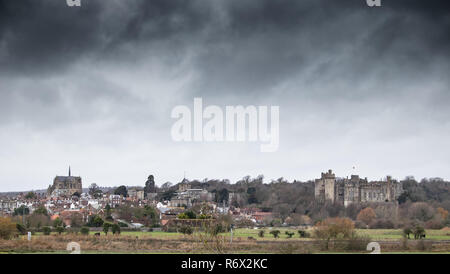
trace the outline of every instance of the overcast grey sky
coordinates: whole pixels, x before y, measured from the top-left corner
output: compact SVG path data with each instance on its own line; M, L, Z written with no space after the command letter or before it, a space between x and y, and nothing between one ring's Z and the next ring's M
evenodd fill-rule
M368 8L363 0L306 0L302 1L250 0L151 0L82 0L82 8L68 8L63 0L0 0L0 191L15 191L46 188L56 175L65 175L70 164L73 174L82 176L84 186L94 183L104 186L143 185L148 175L153 173L158 186L168 181L176 183L182 179L184 171L189 179L229 179L233 182L247 175L254 177L263 173L266 182L282 177L292 180L316 179L322 171L332 169L341 177L356 173L375 181L389 174L401 180L404 176L450 178L450 107L450 5L449 1L384 0L382 8ZM276 153L261 153L258 143L178 143L172 141L170 130L175 120L170 117L172 108L179 104L192 107L194 97L202 97L204 105L280 105L280 146Z

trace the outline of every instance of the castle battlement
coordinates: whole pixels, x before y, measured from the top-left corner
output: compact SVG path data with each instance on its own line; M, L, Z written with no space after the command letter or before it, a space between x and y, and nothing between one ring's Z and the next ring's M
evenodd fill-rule
M331 172L333 171L331 170L331 169L327 171L329 172L323 173L322 171L321 175L321 179L335 179L335 174Z
M315 180L315 198L320 201L330 200L332 202L342 204L346 206L352 203L379 202L395 202L403 191L401 183L394 180L389 176L387 176L386 181L373 181L369 182L367 178L362 179L357 175L351 175L350 179L337 179L330 169L327 173L322 173L321 178Z

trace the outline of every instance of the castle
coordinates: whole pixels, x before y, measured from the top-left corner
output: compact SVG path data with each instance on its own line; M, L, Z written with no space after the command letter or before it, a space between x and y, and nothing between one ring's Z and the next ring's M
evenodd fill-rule
M367 178L362 179L357 175L352 175L350 179L337 179L330 169L327 173L322 173L321 178L315 180L315 199L321 201L329 200L334 203L338 203L347 206L352 203L379 202L396 202L397 199L403 191L402 184L388 176L385 181L380 181L368 182Z
M52 197L57 197L64 196L69 197L76 193L81 194L82 192L82 182L81 177L79 177L71 176L71 171L69 166L69 171L68 176L57 176L54 178L53 185L50 185L47 191L48 195Z

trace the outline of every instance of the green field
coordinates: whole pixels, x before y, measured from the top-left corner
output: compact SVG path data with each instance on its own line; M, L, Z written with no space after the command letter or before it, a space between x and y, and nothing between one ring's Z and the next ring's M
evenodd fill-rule
M156 232L124 231L119 235L114 235L110 232L107 236L101 231L99 237L93 235L98 231L91 231L89 236L71 233L63 233L59 235L53 232L49 236L38 233L32 236L31 242L27 240L27 235L8 240L0 240L0 253L62 253L67 254L66 247L69 242L76 242L80 244L83 253L100 254L118 253L141 254L173 254L180 253L184 254L197 253L209 254L214 253L255 254L273 253L278 254L308 254L312 253L321 254L337 254L368 253L366 246L369 241L378 242L382 247L382 253L406 254L450 253L450 233L449 229L437 230L426 230L426 240L422 241L412 239L407 241L403 241L402 230L398 229L356 229L357 234L368 237L362 237L362 245L352 246L350 250L345 247L349 242L339 240L324 248L324 242L314 238L300 238L295 228L280 228L248 229L242 228L233 230L233 242L230 241L230 233L221 233L220 237L213 237L203 232L194 232L193 236L174 232ZM275 238L269 233L274 230L280 230L279 238ZM295 233L292 238L288 238L285 231L290 231ZM264 237L259 237L259 231L265 230ZM308 233L313 236L313 230L309 229Z
M310 240L307 238L299 238L297 231L298 230L286 228L275 228L253 229L242 228L233 230L233 238L245 240L252 236L256 240L262 240L266 241L269 240L273 241L298 240ZM356 229L356 232L360 235L365 235L369 237L373 240L401 240L403 237L401 229ZM122 231L120 236L126 236L137 237L140 239L144 238L165 239L177 239L185 237L183 234L175 232L152 232L130 231ZM431 240L450 240L450 230L434 230L428 229L426 232L426 239ZM279 238L275 238L269 232L273 230L280 230ZM285 233L287 231L295 232L295 234L290 240ZM259 237L258 232L263 229L265 233L263 238ZM231 233L220 233L224 236L229 237ZM37 233L33 236L43 236L42 233ZM92 235L98 231L91 231L90 234ZM312 234L312 230L306 230L311 234ZM102 231L101 233L102 237L104 234ZM52 235L57 234L53 232ZM110 231L108 234L112 234Z
M357 229L357 233L361 235L365 235L369 236L373 240L398 240L403 238L402 231L401 229ZM450 240L450 230L435 230L427 229L426 232L426 239L431 240Z
M364 235L368 236L373 240L399 240L403 238L402 231L401 229L356 229L356 232L360 235ZM426 230L426 239L433 240L450 240L450 230L430 230ZM234 237L252 237L256 239L261 239L258 235L259 229L236 229L234 233ZM290 229L280 228L282 229L277 229L281 231L279 239L273 239L276 240L288 239L288 238L284 231L289 231L296 232L296 230ZM274 237L269 232L276 229L262 229L265 230L265 235L264 239L269 239ZM299 238L299 235L296 233L291 240L295 238ZM312 234L312 230L308 230L309 233Z

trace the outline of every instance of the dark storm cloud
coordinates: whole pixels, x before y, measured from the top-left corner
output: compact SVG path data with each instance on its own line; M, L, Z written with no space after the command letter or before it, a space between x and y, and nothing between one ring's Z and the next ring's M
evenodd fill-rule
M286 80L301 74L306 70L316 69L313 81L345 79L355 82L366 81L368 75L385 72L397 78L404 77L416 78L436 62L447 62L449 57L448 51L450 23L448 17L448 4L443 1L433 1L422 13L421 9L426 5L423 1L384 1L384 7L379 9L366 7L363 1L248 1L244 4L239 1L231 1L228 14L230 25L219 38L226 50L217 50L213 47L207 48L197 66L205 75L200 84L199 90L251 92L258 93L268 87L274 87Z
M0 5L0 57L0 64L2 72L27 73L41 73L47 70L56 71L67 66L88 54L90 58L110 57L117 53L116 49L124 45L135 47L140 43L145 42L150 45L154 42L170 39L180 34L186 34L187 39L194 32L203 28L211 18L208 1L181 1L177 0L169 1L160 0L152 1L135 0L125 1L120 0L112 1L90 0L82 0L82 8L69 8L63 0L59 1L47 0L38 1L28 0L21 1L1 0ZM167 41L174 42L174 48L177 41Z
M430 0L426 1L416 0L385 0L384 4L386 8L390 9L394 9L398 12L409 13L413 12L417 15L431 19L442 18L447 17L447 23L448 21L448 17L450 14L450 2L443 0Z
M73 77L73 65L83 61L86 72L95 67L133 67L146 58L158 59L175 69L189 56L188 66L197 76L183 96L190 99L193 95L204 96L240 95L240 99L258 94L270 95L276 87L283 84L294 86L300 82L305 88L284 93L286 101L300 100L302 95L317 99L338 97L347 99L385 96L401 83L425 80L432 74L436 77L449 71L449 1L384 0L382 8L368 8L363 0L334 1L330 0L310 0L300 1L278 0L228 1L210 0L159 0L149 1L139 0L121 1L82 0L82 8L68 8L64 1L0 0L0 74L15 84L6 87L6 79L0 93L2 103L3 121L21 115L14 106L20 102L24 109L35 110L21 114L36 119L34 112L40 113L44 124L48 116L63 122L68 116L79 119L96 112L95 102L109 102L112 109L121 109L120 102L137 101L124 87L116 87L110 80L83 76ZM28 77L51 78L57 75L76 84L77 88L63 96L53 81L18 85L17 83ZM70 107L70 102L88 109L72 114L66 112L62 117L48 114L47 105ZM385 83L391 87L374 92L363 87ZM325 89L320 87L323 83L335 83ZM443 93L437 95L439 101L449 95ZM77 98L68 103L65 98ZM30 95L31 86L36 91ZM35 101L34 96L43 99Z
M364 0L83 0L81 8L68 8L64 0L0 0L0 150L5 157L0 157L0 186L17 191L17 184L27 182L30 189L54 176L55 166L74 163L95 182L113 185L142 181L149 170L158 174L159 182L178 180L182 175L181 166L195 177L207 176L237 179L250 173L257 175L263 172L269 178L312 179L324 169L337 167L342 171L359 163L366 168L366 176L382 176L391 171L398 175L448 176L449 101L450 41L450 2L434 0L383 0L382 8L368 8ZM263 105L280 105L280 149L277 153L261 155L249 144L174 144L170 137L170 110L179 103L191 106L193 96L203 96L205 104L230 105L244 104ZM26 178L17 175L30 168Z
M92 1L87 8L79 10L69 9L64 1L41 0L43 1L25 0L18 1L0 0L0 69L2 73L22 74L41 73L48 70L57 71L64 67L82 54L94 48L101 38L100 21L101 6L98 2Z
M201 73L208 74L204 86L209 88L208 79L219 85L231 81L250 91L266 85L280 81L308 65L308 60L324 53L331 52L343 45L351 45L364 37L365 41L361 48L372 47L375 55L382 53L381 57L391 58L390 51L397 41L413 39L406 51L420 59L436 52L447 59L449 20L449 1L384 0L382 9L369 9L363 0L334 1L328 0L290 1L286 0L220 1L195 0L117 1L84 0L81 8L68 8L64 1L44 0L40 1L26 0L20 1L0 0L0 42L1 56L0 63L2 72L27 73L60 70L88 53L93 58L111 57L117 54L117 49L124 45L134 48L142 47L153 50L152 46L160 41L165 51L157 53L163 55L182 54L191 46L200 51L194 63ZM246 79L241 79L239 67L250 73ZM357 16L360 21L349 24L346 18ZM380 28L369 28L375 23L380 24ZM421 49L420 57L416 49ZM366 29L372 33L364 33Z
M167 39L180 33L185 33L189 35L196 31L203 29L208 22L213 20L212 16L211 5L204 1L193 0L191 1L173 1L158 0L154 1L131 1L132 6L129 12L135 15L128 18L124 24L125 28L119 33L118 41L122 42L130 42L146 40L158 40Z

